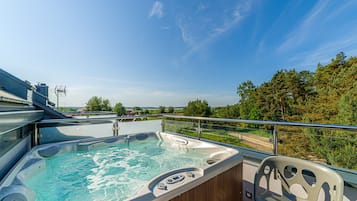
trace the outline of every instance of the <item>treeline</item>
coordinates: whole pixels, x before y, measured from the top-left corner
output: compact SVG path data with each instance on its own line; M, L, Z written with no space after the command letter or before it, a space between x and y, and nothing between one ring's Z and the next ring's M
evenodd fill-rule
M176 109L172 106L167 107L167 108L164 106L160 106L154 111L146 109L136 106L131 109L127 110L125 106L120 102L118 102L112 107L110 103L109 99L105 99L101 97L95 96L94 96L88 100L85 107L85 111L110 111L114 112L118 115L116 116L129 115L141 115L155 113L155 114L162 113L174 113Z
M88 111L111 111L115 112L118 116L126 115L126 109L123 105L123 104L119 102L114 105L114 107L112 107L109 100L107 99L103 99L102 97L94 96L93 97L89 99L90 100L86 103L85 110Z
M318 64L315 72L290 70L281 70L274 74L271 80L263 83L257 86L251 81L246 81L240 84L237 88L237 93L241 99L237 104L224 107L214 108L210 115L214 117L259 120L287 121L351 125L357 125L357 57L352 57L346 60L346 55L341 51L329 64L325 65ZM356 132L340 131L325 129L306 129L282 128L282 133L291 133L288 135L279 137L284 138L284 143L280 147L283 154L310 159L315 157L333 165L353 169L357 169L357 137ZM296 132L299 135L289 135Z
M243 119L262 120L287 121L296 121L320 123L333 123L349 125L357 125L357 57L352 57L347 60L345 55L342 51L327 65L318 64L316 72L289 70L281 70L274 74L271 80L258 86L249 80L242 83L237 87L237 93L240 98L239 102L235 105L231 105L226 107L215 108L212 115L216 117L225 117L230 118L234 117Z
M191 116L199 116L225 118L234 118L256 120L287 121L314 123L321 123L351 125L357 125L357 57L351 57L347 59L345 53L341 52L334 57L329 64L325 65L318 64L315 72L308 71L284 70L280 70L273 75L272 79L259 85L255 85L252 81L246 81L240 84L237 88L237 93L240 98L237 104L214 108L211 108L206 100L198 100L190 101L183 110L184 115ZM332 165L353 169L357 169L357 137L356 132L340 131L325 129L302 129L283 127L278 132L279 137L283 143L279 145L279 153L281 154L313 160L313 159L320 160ZM87 104L86 109L89 111L109 111L114 110L119 116L126 112L125 107L119 102L111 109L109 101L98 97L93 97ZM167 109L163 106L159 106L160 113L164 113ZM174 112L174 108L169 106L168 111L170 113ZM258 127L264 129L271 129L267 127ZM258 128L255 124L253 128Z

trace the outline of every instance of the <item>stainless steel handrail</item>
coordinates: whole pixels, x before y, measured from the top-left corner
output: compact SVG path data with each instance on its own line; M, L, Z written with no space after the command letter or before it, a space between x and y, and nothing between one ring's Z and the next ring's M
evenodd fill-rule
M113 127L112 128L113 132L113 136L118 136L119 134L119 127L118 123L122 121L130 120L134 121L138 119L144 119L150 117L159 117L162 115L147 115L145 116L135 116L113 117L91 118L76 119L78 118L58 119L48 119L40 121L35 123L35 131L33 139L34 145L38 145L40 141L40 136L39 128L51 127L62 126L83 125L113 123Z
M343 125L327 124L318 124L310 123L290 122L269 121L255 120L249 120L235 119L219 118L199 117L184 116L168 115L162 115L163 117L181 119L187 119L205 121L225 122L230 123L237 123L258 124L262 125L291 126L301 127L318 128L339 129L354 131L357 131L357 126L347 126Z
M122 121L129 120L144 119L150 117L159 117L162 115L150 115L146 116L137 116L117 117L112 117L92 118L87 118L79 119L75 118L61 119L48 119L37 122L39 128L40 127L44 127L63 126L77 124L95 124L108 123L112 123L115 121Z
M339 129L351 131L357 131L357 126L333 125L335 124L315 124L311 123L289 122L280 122L272 121L250 120L234 119L220 118L198 117L185 116L167 115L162 115L163 117L163 121L165 121L165 118L178 119L196 120L198 124L197 125L197 138L200 139L201 137L201 130L200 126L203 120L204 121L212 121L217 122L236 123L254 124L265 125L269 125L273 126L273 131L272 129L273 137L273 152L276 156L278 153L278 139L277 126L288 126L314 128L337 129ZM161 124L165 126L165 123ZM163 130L165 129L164 127Z
M117 124L117 122L128 120L143 119L150 117L162 117L162 131L165 131L165 118L176 119L180 119L193 120L197 121L197 138L200 139L201 137L201 125L202 121L224 122L229 123L242 123L249 124L266 125L270 125L274 127L272 131L273 135L273 153L276 154L278 153L278 141L277 126L289 126L311 128L339 129L343 130L352 131L357 131L357 126L351 126L331 124L299 123L301 122L283 122L273 121L251 120L234 119L222 118L198 117L188 116L181 116L173 115L160 114L156 115L137 116L117 117L92 118L80 119L57 119L43 120L36 123L36 129L44 127L64 126L78 124L94 124L109 123L113 123L113 135L117 137L119 127Z
M13 112L15 111L7 112L0 112L0 135L4 134L16 129L32 123L42 118L43 114L43 111L39 110L32 110L28 111L19 111Z
M107 122L116 120L120 121L127 120L142 119L150 117L175 118L173 119L185 119L205 121L225 122L230 123L239 123L254 124L265 125L288 126L303 127L316 128L339 129L354 131L357 131L357 126L351 126L332 124L319 124L311 123L289 122L270 121L256 120L247 120L239 119L217 118L203 117L183 116L160 114L157 115L134 116L120 117L112 117L94 118L76 119L72 118L68 119L51 119L39 121L38 124L41 127L45 127L49 124L78 124L99 123L104 121L108 121Z

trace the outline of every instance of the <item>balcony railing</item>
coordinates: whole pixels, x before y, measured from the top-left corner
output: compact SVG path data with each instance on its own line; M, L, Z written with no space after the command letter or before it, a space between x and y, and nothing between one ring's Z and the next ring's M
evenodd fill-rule
M74 125L97 124L108 123L112 125L111 132L113 136L120 135L120 127L121 121L130 121L140 119L154 118L161 119L161 130L167 132L171 132L190 136L199 139L204 139L248 148L270 153L275 155L279 154L302 158L309 160L318 161L349 169L357 169L357 160L355 156L357 155L357 126L306 123L247 120L219 118L196 117L169 115L155 115L151 116L139 116L121 117L99 118L75 119L58 119L44 120L36 123L35 142L40 142L39 128Z

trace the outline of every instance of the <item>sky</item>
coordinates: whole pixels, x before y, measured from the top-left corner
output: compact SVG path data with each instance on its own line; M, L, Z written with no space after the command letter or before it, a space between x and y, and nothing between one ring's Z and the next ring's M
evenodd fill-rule
M357 0L323 0L319 1L285 0L208 0L204 1L188 0L164 0L158 1L146 0L106 0L102 1L86 0L30 0L0 0L0 67L21 79L29 81L33 84L46 83L49 87L50 100L56 102L54 91L55 86L67 86L67 95L60 97L60 106L84 106L93 95L109 99L112 105L120 101L126 107L139 106L186 106L188 101L199 99L205 100L212 106L221 106L238 103L237 85L250 79L256 85L269 81L276 71L283 69L309 70L314 71L318 63L327 64L339 51L344 51L347 56L357 56Z

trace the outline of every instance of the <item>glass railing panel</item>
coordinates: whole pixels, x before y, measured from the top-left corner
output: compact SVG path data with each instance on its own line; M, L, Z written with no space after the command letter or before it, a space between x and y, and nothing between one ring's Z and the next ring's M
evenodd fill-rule
M0 157L2 156L9 151L24 138L29 135L30 135L32 131L29 128L29 126L24 126L1 134L0 137Z
M44 144L57 142L74 140L87 138L100 137L107 137L114 136L113 130L114 122L107 121L111 123L100 123L106 121L101 121L97 124L95 120L91 123L81 124L81 121L75 122L72 118L73 122L66 123L61 126L52 126L39 128L40 137L39 144ZM123 135L139 133L144 132L155 132L160 131L161 127L161 120L155 120L135 121L129 120L131 121L118 122L118 135Z
M277 126L276 129L277 129L278 141L278 154L283 155L305 159L309 160L317 158L316 153L312 152L309 138L306 133L305 133L303 128L297 127L281 126Z
M177 133L197 138L206 139L223 143L228 144L249 148L261 151L269 152L273 152L272 131L268 129L263 126L243 124L232 123L226 122L218 122L202 121L198 127L198 121L186 120L165 120L165 131ZM198 129L200 129L200 134L198 133Z
M170 132L186 135L194 137L198 137L197 130L197 122L193 122L192 120L181 120L183 121L175 120L165 120L165 131Z
M357 170L357 132L342 130L318 128L308 128L286 127L279 127L278 132L279 141L278 142L278 153L280 154L308 160L324 163L338 167Z
M166 116L165 122L165 130L171 132L187 135L197 138L205 139L253 149L270 153L289 156L308 160L323 163L337 167L355 170L357 170L357 128L353 126L331 125L282 122L241 120L227 119L221 119L194 117L178 117ZM274 133L276 133L277 138L276 149L274 153Z

